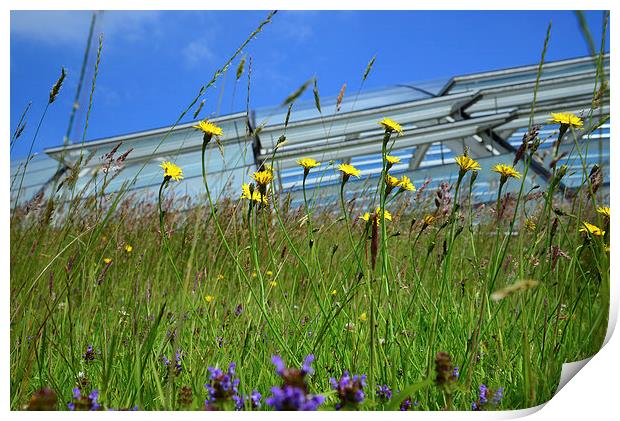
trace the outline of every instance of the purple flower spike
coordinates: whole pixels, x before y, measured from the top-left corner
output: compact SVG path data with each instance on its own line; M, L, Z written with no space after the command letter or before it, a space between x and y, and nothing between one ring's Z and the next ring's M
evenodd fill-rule
M260 408L261 404L261 400L262 396L258 391L254 390L250 394L249 398L253 409L255 409Z
M364 401L365 395L363 389L366 385L366 375L358 375L350 376L349 372L345 371L338 382L333 378L329 379L333 389L335 389L340 400L340 402L336 404L336 409L340 409L344 407L355 407Z
M493 397L492 401L494 405L499 405L503 397L503 393L504 389L505 388L502 387L498 388Z
M277 374L281 375L283 374L285 369L286 369L284 362L280 356L276 355L275 355L273 356L272 357L272 363L276 366L276 370Z
M272 396L266 399L266 404L279 411L315 411L324 401L324 397L319 395L306 395L302 389L292 386L286 386L282 387L273 387L271 390Z
M86 410L94 411L99 410L101 407L98 401L99 394L97 389L92 390L88 396L84 396L79 388L77 387L72 389L73 395L73 400L67 404L68 409L72 411L88 411Z
M480 384L479 389L478 398L476 402L472 403L472 410L479 411L484 411L490 409L499 405L503 397L504 387L501 387L494 391L488 388L485 384Z
M302 411L310 411L317 410L319 406L325 401L323 396L310 394L307 382L305 376L314 373L311 365L315 357L311 354L305 358L301 369L293 368L287 368L281 358L276 355L272 357L272 361L276 368L276 372L283 379L283 385L280 387L273 387L271 390L272 395L265 400L266 404L277 410ZM257 391L258 401L260 404L260 395Z
M301 370L302 374L306 375L307 374L311 375L314 371L311 365L314 360L314 356L313 354L309 354L305 359Z
M392 396L392 391L388 386L384 384L385 385L378 385L376 394L380 402L384 403L390 400Z
M209 378L210 382L204 385L209 394L208 398L205 402L207 408L217 407L230 399L234 400L236 408L239 410L243 408L244 404L243 398L238 394L238 386L240 382L239 378L235 378L235 370L236 364L232 361L228 368L227 372L223 372L220 368L208 367L210 374Z
M479 399L481 404L486 404L487 402L487 389L486 385L483 384L479 386Z

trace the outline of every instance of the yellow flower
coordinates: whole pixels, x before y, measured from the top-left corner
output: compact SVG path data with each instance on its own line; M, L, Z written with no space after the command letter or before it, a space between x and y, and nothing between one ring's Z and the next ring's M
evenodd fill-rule
M273 272L270 270L269 269L266 273L266 275L270 277L273 276Z
M582 221L583 227L578 231L590 234L596 236L603 236L606 232L602 230L596 226L587 222L583 221L583 223Z
M399 183L400 188L403 190L411 191L415 191L416 190L415 186L411 183L411 181L407 176L403 175Z
M531 231L535 231L536 229L536 225L534 221L532 219L528 218L527 217L524 224L527 229Z
M400 185L400 181L399 179L388 174L386 174L385 183L386 181L387 186L391 189Z
M477 171L481 169L480 164L476 161L465 155L455 157L455 160L460 169L463 174L469 171Z
M359 316L359 320L363 322L365 322L367 320L367 316L365 312L364 312Z
M304 158L297 161L297 163L305 169L309 171L312 168L319 166L321 164L312 158Z
M179 180L183 179L183 174L181 168L174 164L174 163L167 161L163 162L162 161L161 167L164 171L164 178L168 177L176 181L181 181Z
M218 274L217 279L219 281L223 281L225 279L223 275L222 274Z
M337 290L335 289L331 291L331 295L334 296L337 294Z
M386 155L386 160L390 165L394 165L395 164L400 163L401 159L400 158L396 156Z
M384 118L377 124L379 124L384 127L385 131L388 132L394 132L394 131L402 135L403 131L402 127L396 122L388 118Z
M432 225L436 219L435 216L431 215L425 215L423 219L425 225Z
M268 203L268 199L267 195L262 195L256 188L250 195L250 189L249 184L245 183L243 184L242 185L242 193L241 198L252 200L257 203L262 203L265 205L269 204Z
M575 115L571 113L551 113L551 117L550 123L554 123L562 125L569 127L573 127L578 128L583 126L583 122L580 118Z
M500 174L503 178L507 179L512 177L517 179L521 178L521 174L512 167L512 166L504 164L497 164L492 168L492 172L493 171Z
M273 287L277 286L277 282L275 281L270 281L270 283L269 283L271 287Z
M112 261L112 259L110 258L104 258L103 260L106 265L109 265Z
M256 278L257 276L257 274L254 270L252 273L252 278Z
M274 177L273 178L273 173L272 168L271 168L256 172L253 175L254 180L261 186L266 186L272 182Z
M339 171L343 173L343 178L344 176L347 180L349 176L354 176L358 178L360 178L361 171L356 168L352 165L348 164L340 164L338 168Z
M371 215L367 212L360 216L360 218L367 222L370 220ZM384 214L384 219L389 220L387 221L392 221L392 216L389 211L385 211ZM374 214L372 215L379 215L381 210L380 207L377 207ZM379 223L380 219L381 218L377 218L377 224Z
M205 295L205 299L207 303L211 303L215 298L215 297L211 295L207 295L206 297Z
M600 207L598 208L597 209L597 213L598 213L606 217L606 218L610 218L610 208L608 207Z
M192 126L192 127L200 130L206 134L206 135L213 136L221 136L223 132L221 128L213 123L207 120L203 120L198 123L198 125Z
M131 253L133 249L133 248L130 244L126 244L124 247L124 248L127 253Z

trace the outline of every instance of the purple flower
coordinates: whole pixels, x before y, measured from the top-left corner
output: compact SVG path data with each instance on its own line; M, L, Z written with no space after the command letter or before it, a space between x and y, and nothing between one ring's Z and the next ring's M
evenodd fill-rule
M501 387L499 388L498 388L494 395L492 399L492 403L495 405L499 405L503 397L503 393L504 389L505 388Z
M384 403L390 400L392 396L392 392L390 388L388 386L384 384L385 385L377 385L377 389L376 393L378 398L381 403Z
M458 379L460 375L459 368L458 366L455 366L453 373L453 376L457 379Z
M479 402L484 405L485 404L487 403L487 393L488 389L487 389L486 385L482 384L479 387Z
M315 411L324 401L324 397L320 395L313 395L305 394L303 390L297 387L286 385L282 387L274 387L271 389L272 395L266 399L267 405L274 407L275 410L282 411Z
M85 362L87 362L87 363L95 360L96 354L94 347L92 345L88 345L86 351L82 356Z
M234 399L236 406L243 406L243 400L238 393L238 387L240 380L235 377L235 370L236 364L231 362L226 372L222 371L220 368L208 367L210 374L209 378L210 382L204 385L210 396L205 401L205 405L208 407L213 406L217 407L230 399Z
M347 406L351 407L355 407L359 404L364 401L365 395L363 389L366 385L366 375L357 375L351 376L348 371L345 371L338 382L335 378L329 378L333 389L337 391L340 402L336 405L336 409L340 409Z
M171 360L169 360L166 356L162 355L161 357L164 364L167 368L168 368L169 372L173 372L176 376L180 375L183 369L182 362L183 355L182 354L180 350L176 352L175 357L175 363L173 367Z
M479 390L478 397L477 401L472 403L472 410L479 411L483 411L489 409L489 407L495 407L499 405L503 397L504 387L499 387L495 392L487 387L485 384L481 384L478 389Z
M309 354L305 359L302 366L301 371L302 375L312 375L314 372L313 367L312 369L311 365L314 360L314 356L313 354Z
M261 404L261 400L262 396L258 391L254 390L250 393L249 399L251 403L252 409L255 409L260 408ZM247 401L248 397L246 397Z
M286 368L284 362L280 356L276 355L272 356L272 362L276 367L276 373L282 376Z
M238 304L235 309L235 315L238 316L242 313L243 309L243 306L240 304Z
M239 411L242 410L243 410L245 402L244 401L243 397L242 397L239 395L234 395L233 394L232 399L235 403L235 410Z
M182 361L182 355L180 349L178 352L177 350L175 357L176 364L175 367L177 376L179 374L180 374L183 368L182 369L182 364L181 359Z
M273 387L271 390L272 395L265 400L268 405L273 407L277 410L302 411L310 411L317 410L318 406L324 402L324 397L320 395L313 395L309 393L309 389L306 380L306 375L311 375L314 371L311 366L315 356L311 354L304 359L301 369L286 367L282 358L276 355L272 356L272 361L276 368L276 373L283 379L283 385L280 387ZM260 400L260 394L258 398Z
M99 397L97 389L92 390L88 396L83 396L80 388L76 387L72 390L73 392L73 399L67 406L69 410L74 411L84 411L86 410L95 411L100 409L100 404L97 402Z
M419 402L418 401L414 401L412 404L412 401L410 397L408 397L400 403L400 411L405 411L409 410L412 406L415 407L419 406Z

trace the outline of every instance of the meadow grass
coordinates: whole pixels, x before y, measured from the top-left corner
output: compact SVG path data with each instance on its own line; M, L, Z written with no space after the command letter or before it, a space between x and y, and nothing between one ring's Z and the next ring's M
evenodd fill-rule
M527 173L540 141L532 125L520 153L525 166L524 174L514 174L512 166L496 167L498 186L496 203L472 204L471 194L478 172L477 163L465 154L445 170L458 173L457 183L412 193L405 180L389 180L389 152L398 145L399 124L390 120L379 122L384 129L382 175L368 193L371 201L345 196L350 178L356 176L355 168L340 167L340 208L322 207L304 191L304 206L292 207L290 197L274 193L271 165L277 165L277 151L254 175L242 194L217 201L211 195L205 149L220 136L216 126L203 125L203 178L206 195L192 199L174 197L174 184L184 182L173 165L164 168L158 201L104 192L108 174L95 197L76 190L70 174L63 188L65 201L52 197L15 207L11 220L11 409L34 408L50 395L53 409L91 408L96 399L101 408L154 410L255 408L251 399L261 393L260 409L280 408L274 397L288 386L318 409L513 409L529 407L548 401L556 390L563 362L583 359L597 353L606 334L609 300L609 209L602 208L600 172L588 170L575 122L556 117L562 142L572 142L583 166L582 187L568 191L559 191L566 167L554 168L546 192L524 191ZM181 114L177 124L238 55L241 47ZM238 386L225 373L231 362L237 364L230 376L239 378ZM315 82L313 95L320 113L320 100ZM596 121L595 105L584 121ZM503 189L516 186L518 193L507 196ZM304 165L306 175L313 171L312 161ZM367 78L374 59L363 74Z

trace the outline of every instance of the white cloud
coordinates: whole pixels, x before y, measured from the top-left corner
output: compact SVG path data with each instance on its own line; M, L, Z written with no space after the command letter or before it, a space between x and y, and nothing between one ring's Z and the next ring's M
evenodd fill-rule
M200 64L205 64L205 62L211 61L215 59L215 55L204 39L199 39L191 42L182 48L181 53L187 65L194 66Z
M87 36L92 14L88 11L11 11L11 36L55 46L75 45L82 48ZM130 41L139 40L152 33L160 16L158 11L106 11L98 13L95 33L103 32L107 41L117 37Z

